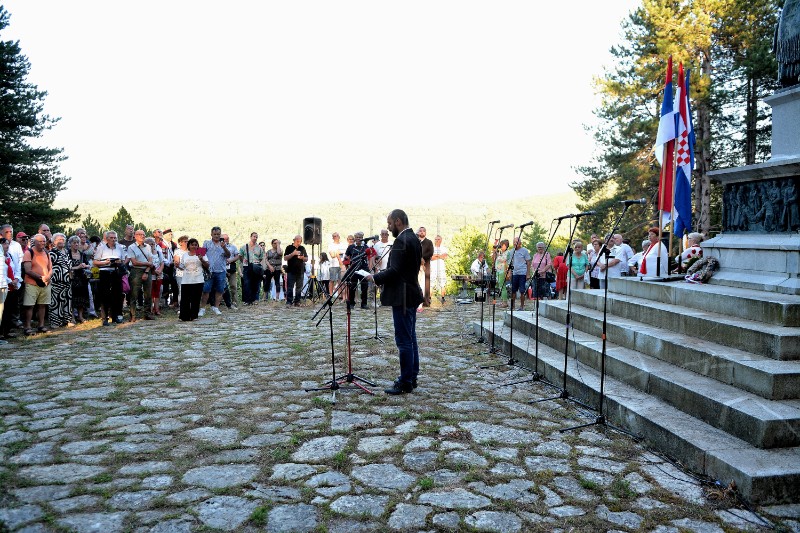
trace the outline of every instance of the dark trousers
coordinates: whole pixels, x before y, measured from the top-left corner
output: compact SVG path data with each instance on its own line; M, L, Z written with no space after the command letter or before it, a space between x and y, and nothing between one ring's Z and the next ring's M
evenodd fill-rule
M546 287L546 279L541 277L536 276L534 279L535 281L533 284L533 294L534 298L544 298L549 296L549 291Z
M424 261L424 284L423 307L429 307L431 303L430 283L431 281L431 269L430 260Z
M354 274L347 282L349 290L348 297L348 303L352 308L355 304L355 296L356 288L359 284L360 286L361 303L362 307L367 305L367 303L369 284L365 278L360 278L360 282L357 274Z
M302 271L297 273L291 272L287 272L287 283L286 298L287 304L299 303L302 296L303 278L304 276Z
M416 379L419 371L419 356L415 326L416 324L416 308L403 306L393 306L392 308L395 333L395 341L399 351L400 369L400 375L398 379L403 386L411 386L412 381Z
M257 300L259 295L261 283L262 280L257 278L252 277L252 268L249 264L243 267L242 278L242 300L246 303L251 303Z
M98 297L105 314L106 318L113 319L122 314L122 300L123 296L121 278L115 269L111 271L103 270L99 271L100 278L97 285Z
M163 296L165 303L174 304L178 303L179 288L177 279L175 276L175 271L174 267L171 268L165 267L163 281Z
M281 284L281 277L282 273L281 269L276 268L274 272L266 271L266 276L264 280L264 287L265 295L268 299L271 289L273 283L275 287L275 299L278 300L282 289Z
M183 321L193 320L198 317L203 286L203 283L197 283L185 284L185 283L181 285L181 297L179 315L179 319Z
M145 275L146 279L142 279L145 269L135 267L130 270L129 275L130 292L129 307L130 314L132 318L136 318L136 302L143 300L143 310L145 316L150 316L152 307L152 282L149 273Z

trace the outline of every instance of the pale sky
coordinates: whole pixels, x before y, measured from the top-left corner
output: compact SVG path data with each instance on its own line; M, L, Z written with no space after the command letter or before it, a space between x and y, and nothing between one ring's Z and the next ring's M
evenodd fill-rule
M578 177L572 167L590 162L595 146L585 129L598 102L591 83L612 61L608 48L620 42L620 21L639 3L635 0L580 0L576 2L500 1L309 1L219 2L171 0L115 1L5 0L12 21L0 38L17 40L33 65L29 80L48 92L46 112L63 120L44 137L44 145L65 148L64 173L72 178L62 199L220 197L285 202L390 199L428 203L484 198L488 200L562 192Z

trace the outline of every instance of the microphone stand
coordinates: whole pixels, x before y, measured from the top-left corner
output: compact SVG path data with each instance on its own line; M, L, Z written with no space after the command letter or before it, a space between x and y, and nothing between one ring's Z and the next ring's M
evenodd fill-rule
M373 338L377 340L382 343L384 343L383 338L379 336L378 329L377 307L378 295L378 287L379 286L375 285L375 293L373 301L374 307L374 315L375 335ZM388 254L391 248L391 245L387 245L382 253L375 262L375 266L371 270L372 272L376 272L377 267L381 262L384 257Z
M506 384L501 386L508 386L528 382L542 381L546 384L558 388L544 378L544 376L538 372L539 352L539 308L541 297L539 286L538 272L541 265L548 252L554 238L561 224L561 219L557 219L557 224L555 228L551 233L545 250L534 271L534 276L536 293L535 302L535 348L534 369L531 378Z
M601 362L598 414L593 421L588 423L571 427L560 429L559 432L564 432L596 425L600 425L611 428L635 438L639 438L632 433L621 428L609 424L604 413L604 397L605 365L607 353L607 313L608 291L608 264L610 253L608 246L610 240L617 230L623 218L629 207L626 203L622 212L617 219L608 238L601 249L600 253L589 271L594 270L603 255L606 255L604 274L605 272L604 303L603 310Z
M340 298L350 278L354 276L356 270L355 266L365 257L366 253L355 255L351 260L352 268L348 269L332 293L312 317L311 321L315 319L324 309L329 318L331 350L332 379L318 388L305 389L306 392L328 390L332 390L332 403L336 404L336 391L341 390L352 390L359 389L370 394L375 393L359 383L362 382L373 387L377 385L353 373L352 368L351 329L351 311L350 306L346 304L347 312L347 331L346 338L348 369L348 373L336 380L335 359L332 313L333 303ZM348 383L351 387L342 387L342 383ZM319 326L325 315L315 324Z
M570 397L567 387L567 372L569 352L569 334L572 326L571 321L571 296L572 292L568 283L567 290L567 314L566 312L564 360L563 379L560 395L531 401L528 403L536 403L560 399L570 400L582 405L582 402ZM570 223L571 228L570 234L564 254L565 262L568 266L571 262L572 252L572 242L579 223L580 215L575 215L576 221L574 226Z
M512 299L511 311L510 314L509 347L509 360L505 363L481 366L480 368L484 369L502 366L515 366L518 361L514 359L513 333L514 329L514 304ZM513 290L513 267L516 248L513 248L509 269L512 274L512 292ZM521 241L521 237L524 229L524 225L519 227L520 231L519 237L515 238L513 242L516 242L517 238ZM519 298L523 298L521 294Z
M484 282L485 284L483 288L484 294L484 298L481 302L480 319L480 335L476 342L478 344L487 342L483 335L484 313L484 306L486 295L489 290L489 280L486 279L485 272L485 266L479 268L480 281ZM491 221L487 226L486 240L483 249L485 254L489 247L489 242L493 226L499 222Z
M494 248L491 276L490 282L494 285L494 289L492 289L492 334L490 350L485 353L495 354L501 351L495 347L495 328L496 298L498 289L497 286L497 282L496 259L495 254L499 253L500 247L500 242L502 239L503 228L501 227L496 241L497 243ZM502 290L500 290L500 294L502 294Z

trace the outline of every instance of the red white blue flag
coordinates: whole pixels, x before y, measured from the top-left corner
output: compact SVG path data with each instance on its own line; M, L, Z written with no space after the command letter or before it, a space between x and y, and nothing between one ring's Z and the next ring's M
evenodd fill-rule
M655 147L654 149L656 158L661 166L659 182L658 208L663 214L665 222L669 220L672 212L672 198L674 169L673 165L675 140L677 136L675 114L673 103L673 85L672 56L668 60L661 114Z
M688 69L684 77L682 62L679 66L679 85L677 97L678 105L678 112L676 116L677 130L677 141L676 145L677 155L676 164L677 162L674 204L676 215L674 226L674 235L682 237L685 231L691 231L692 223L691 186L691 174L694 167L694 148L695 142L689 97L689 84L690 78Z

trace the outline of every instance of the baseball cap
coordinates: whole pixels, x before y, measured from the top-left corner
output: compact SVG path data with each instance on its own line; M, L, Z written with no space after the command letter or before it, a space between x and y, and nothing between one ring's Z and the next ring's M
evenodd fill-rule
M16 238L18 239L22 237L28 237L28 235L22 231L21 231L16 234Z

